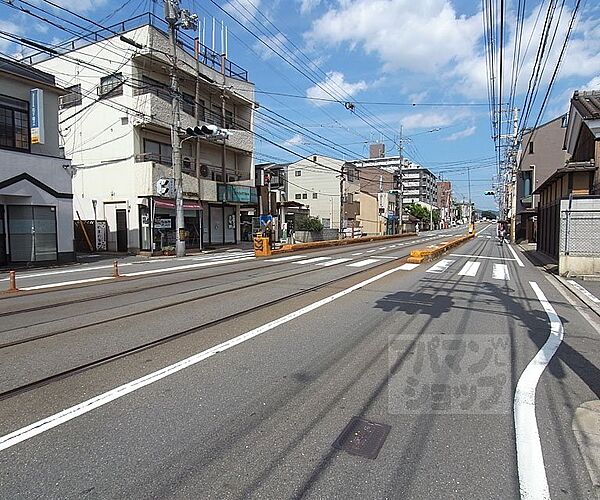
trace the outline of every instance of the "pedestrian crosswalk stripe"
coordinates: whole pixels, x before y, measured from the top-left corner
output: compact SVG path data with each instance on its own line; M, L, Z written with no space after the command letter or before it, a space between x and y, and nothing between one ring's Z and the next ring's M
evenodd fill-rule
M481 264L480 262L470 261L468 261L459 272L458 275L461 276L470 276L472 277L476 275L479 268Z
M319 262L325 260L329 260L332 258L330 257L317 257L309 259L306 260L294 262L297 264L306 264Z
M347 258L340 258L332 260L331 260L324 262L320 262L315 265L326 267L331 266L345 262L352 260L353 259Z
M277 262L288 261L306 258L306 256L302 255L294 255L290 256L280 257L269 259L267 260L270 262Z
M366 259L364 260L352 263L347 265L349 267L361 267L374 263L378 262L378 259Z
M408 271L413 270L418 267L419 267L419 264L413 263L406 263L400 266L399 267L400 270L406 270Z
M508 270L508 266L505 264L493 264L493 270L492 275L493 279L506 280L510 280L509 272Z
M442 259L442 260L431 267L425 272L429 273L433 273L438 274L442 273L448 269L455 261L455 260L446 259Z

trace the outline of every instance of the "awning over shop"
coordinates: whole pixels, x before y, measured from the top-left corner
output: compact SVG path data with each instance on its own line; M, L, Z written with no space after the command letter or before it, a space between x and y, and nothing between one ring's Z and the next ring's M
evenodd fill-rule
M163 208L170 208L175 209L175 200L168 200L160 199L162 200L155 199L154 202L156 207ZM202 206L200 203L191 201L184 201L183 206L184 210L201 210Z

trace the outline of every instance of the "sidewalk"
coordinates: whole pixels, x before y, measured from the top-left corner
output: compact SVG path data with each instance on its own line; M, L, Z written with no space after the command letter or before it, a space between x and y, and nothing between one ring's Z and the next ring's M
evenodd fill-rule
M536 265L543 268L547 272L551 274L575 295L595 313L600 317L600 276L596 277L575 277L565 278L558 275L558 263L547 255L536 250L536 245L531 243L525 243L517 245L522 249L524 254Z
M175 259L175 255L163 255L135 254L112 252L98 252L89 254L85 253L77 254L75 262L55 263L43 264L37 265L29 263L17 264L10 264L6 266L0 267L0 274L6 273L11 270L43 270L67 268L81 265L99 263L117 260L121 262L162 259ZM186 256L194 256L210 254L248 251L253 249L253 242L241 242L234 246L230 245L215 247L200 251L198 248L186 249Z

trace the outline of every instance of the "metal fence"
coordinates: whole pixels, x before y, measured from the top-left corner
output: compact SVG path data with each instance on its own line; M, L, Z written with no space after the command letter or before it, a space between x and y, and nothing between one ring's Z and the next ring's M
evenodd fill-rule
M561 210L560 217L560 240L559 250L561 255L566 255L588 257L600 257L600 210L588 209L590 210L580 210Z

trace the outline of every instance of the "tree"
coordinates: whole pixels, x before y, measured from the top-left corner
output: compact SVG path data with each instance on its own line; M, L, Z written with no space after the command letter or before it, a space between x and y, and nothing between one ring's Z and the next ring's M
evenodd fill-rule
M430 213L428 209L420 204L412 203L408 208L410 214L415 217L423 221L430 221Z
M482 211L481 215L483 219L484 218L491 219L495 219L497 216L495 212L491 211Z
M318 232L322 231L323 227L322 223L318 217L305 216L305 217L300 218L297 225L297 229L303 231L307 231Z

